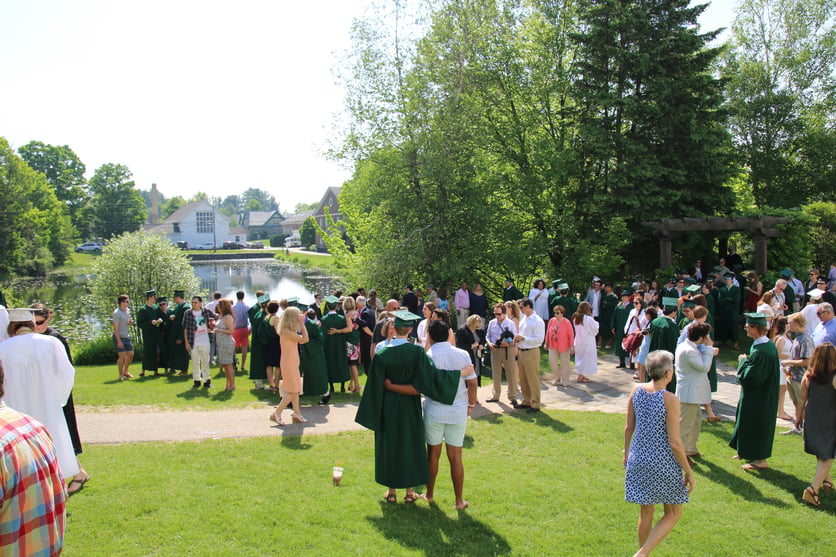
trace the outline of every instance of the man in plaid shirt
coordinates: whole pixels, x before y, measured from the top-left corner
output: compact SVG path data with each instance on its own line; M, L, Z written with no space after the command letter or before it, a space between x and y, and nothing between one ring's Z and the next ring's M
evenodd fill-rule
M65 520L66 491L63 478L59 468L52 439L45 427L35 420L10 408L2 401L4 376L0 364L0 555L58 556L62 551Z

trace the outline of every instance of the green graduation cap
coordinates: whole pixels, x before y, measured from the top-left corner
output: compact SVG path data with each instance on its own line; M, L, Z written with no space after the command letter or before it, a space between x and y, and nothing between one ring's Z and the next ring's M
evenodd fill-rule
M556 288L559 288L559 285L562 281L562 279L556 279L552 281L551 280L551 284Z
M157 302L161 304L162 303L166 303L168 302L168 298L164 296L161 296L157 298Z
M622 290L620 294L621 297L629 296L633 293L632 292L630 289L626 289L626 288Z
M681 308L690 308L692 309L696 307L696 303L690 300L684 300L681 305Z
M735 277L734 273L730 272L726 273L725 272L724 278L727 280L732 279L736 278Z
M694 284L695 285L690 285L684 288L684 290L692 294L696 294L700 293L701 289L702 288L698 285Z
M780 274L783 278L788 279L794 274L794 270L787 268L786 268L782 270L781 269Z
M173 296L176 297L185 298L185 291L183 290L175 290Z
M678 304L678 298L670 297L662 297L662 304L666 310L672 310L677 308Z
M567 291L569 290L569 286L568 284L564 282L560 282L556 287L559 291L564 292L562 291Z
M265 304L269 302L270 301L270 297L269 293L266 293L261 296L257 298L258 305L259 304Z
M338 303L340 299L335 296L331 295L328 296L324 298L324 300L327 304L331 304L334 305Z
M156 298L156 291L152 289L145 292L145 295L146 299L152 296L155 296Z
M768 326L766 321L767 315L762 313L743 313L746 317L746 325L759 325L764 327Z
M421 319L421 317L412 313L407 310L401 310L393 312L393 315L395 319L395 327L410 327L415 322Z

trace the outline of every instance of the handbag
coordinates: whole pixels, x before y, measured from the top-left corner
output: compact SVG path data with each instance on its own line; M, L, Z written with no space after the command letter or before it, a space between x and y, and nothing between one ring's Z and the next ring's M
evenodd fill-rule
M622 348L627 352L632 354L639 349L643 341L643 332L641 329L637 329L637 330L624 337L622 341ZM633 319L636 319L635 315Z

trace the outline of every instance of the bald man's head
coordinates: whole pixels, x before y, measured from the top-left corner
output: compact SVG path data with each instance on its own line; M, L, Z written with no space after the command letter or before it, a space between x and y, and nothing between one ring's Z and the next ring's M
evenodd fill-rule
M397 311L400 307L400 302L395 299L391 299L386 302L385 309L385 311Z

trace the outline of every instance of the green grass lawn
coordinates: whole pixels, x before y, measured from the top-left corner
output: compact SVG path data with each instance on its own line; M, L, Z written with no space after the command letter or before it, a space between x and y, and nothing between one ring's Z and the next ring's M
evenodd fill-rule
M191 373L186 376L153 376L139 377L140 364L132 363L130 371L136 378L120 383L115 364L104 366L77 366L73 394L74 404L95 407L149 406L161 410L210 410L252 407L278 403L279 396L269 391L253 389L253 383L245 372L239 372L236 376L236 391L224 392L225 377L218 367L211 367L213 390L192 389L193 381ZM359 401L360 394L333 393L332 401L336 402ZM320 397L303 397L304 404L317 401ZM365 384L365 375L361 375L361 384Z
M325 436L86 446L82 459L93 480L69 501L65 556L202 555L447 555L596 556L629 555L636 550L635 527L639 507L623 501L623 416L581 412L547 411L535 418L524 414L475 419L470 422L464 453L466 472L465 496L472 504L466 512L456 513L446 460L442 457L436 500L439 506L380 503L384 488L373 482L373 433L364 431ZM657 555L732 556L825 555L833 548L832 533L836 527L836 492L823 493L823 510L810 509L799 500L814 471L815 460L804 452L799 437L776 437L772 470L755 473L743 472L727 446L732 424L704 425L699 447L706 456L696 468L696 488L679 524L657 550ZM332 487L329 470L338 462L346 469L342 487Z
M281 260L304 266L309 266L339 272L344 272L344 269L335 263L333 256L329 254L311 253L305 253L291 252L287 255L284 250L280 250L275 254L275 259Z

